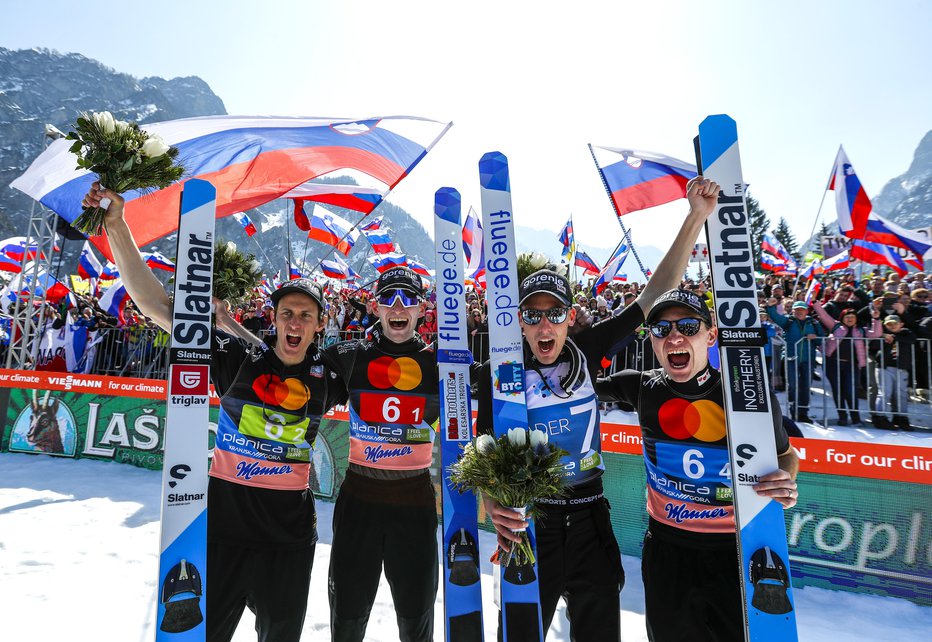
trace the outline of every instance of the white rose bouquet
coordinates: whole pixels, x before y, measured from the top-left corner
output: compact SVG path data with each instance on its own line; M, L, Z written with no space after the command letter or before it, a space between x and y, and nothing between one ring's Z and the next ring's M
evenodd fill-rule
M76 121L75 130L68 133L66 139L75 141L69 150L78 157L77 169L86 169L98 175L102 185L118 193L134 190L162 189L181 178L185 171L182 165L176 162L178 149L167 144L158 136L148 134L135 123L117 120L107 111L90 113L84 112ZM72 226L86 234L97 235L101 233L105 210L98 208L84 208L83 212L73 221Z
M548 442L546 431L514 428L496 439L488 435L481 435L465 446L462 455L449 469L451 482L461 493L467 489L480 492L504 506L526 511L527 516L532 517L539 512L536 500L543 497L558 497L565 492L560 458L568 453ZM532 564L535 560L526 532L519 543L514 543L501 560L502 566Z
M220 299L234 304L244 299L247 292L251 292L259 283L262 277L261 267L253 254L242 254L233 242L217 242L214 249L214 270L213 295Z

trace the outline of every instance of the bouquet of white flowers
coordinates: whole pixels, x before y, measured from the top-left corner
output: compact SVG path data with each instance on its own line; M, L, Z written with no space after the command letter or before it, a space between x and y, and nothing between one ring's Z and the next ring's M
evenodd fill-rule
M158 136L150 135L133 122L116 120L109 111L90 113L84 112L76 121L75 130L68 133L66 139L75 141L69 150L78 157L77 169L86 169L98 175L102 186L120 194L132 190L162 189L181 178L185 171L182 165L174 162L178 155L178 149L167 144ZM86 234L97 235L101 234L105 209L87 207L72 223L73 227Z
M234 304L240 301L259 284L262 275L261 267L253 254L243 255L232 242L219 242L215 245L214 256L214 268L213 295L220 299Z
M480 436L464 447L463 455L449 468L451 484L461 492L467 489L480 492L507 507L511 507L532 517L539 512L536 500L543 497L558 497L564 493L564 480L560 460L567 452L548 442L546 431L514 428L497 439L487 435ZM525 532L520 543L515 543L501 561L503 566L531 564L536 560Z

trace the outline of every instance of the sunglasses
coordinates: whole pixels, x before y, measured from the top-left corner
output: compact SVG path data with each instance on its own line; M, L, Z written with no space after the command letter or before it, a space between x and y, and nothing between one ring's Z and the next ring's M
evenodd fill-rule
M377 304L389 307L393 306L396 300L400 300L403 307L416 307L420 302L420 298L416 295L406 290L396 288L380 292L377 296Z
M675 326L680 334L687 337L696 335L700 331L702 322L699 318L685 318L674 321L661 320L649 325L648 328L651 334L657 338L663 338L669 335Z
M565 322L568 316L569 307L555 307L547 310L541 310L525 308L520 311L521 317L523 321L526 325L537 325L545 315L551 324L557 325Z

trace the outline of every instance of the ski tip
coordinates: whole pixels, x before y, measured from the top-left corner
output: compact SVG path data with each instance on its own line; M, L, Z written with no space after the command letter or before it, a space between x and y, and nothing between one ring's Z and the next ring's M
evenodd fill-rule
M711 166L730 148L737 142L737 131L736 122L729 116L725 114L707 116L699 126L699 136L703 169L707 169Z
M181 213L184 214L194 210L205 204L216 200L216 188L208 181L201 179L196 179L192 178L184 182L181 201Z
M456 189L448 187L440 187L435 194L435 202L434 211L435 215L449 222L459 224L461 212L461 198L460 194Z
M504 191L510 191L510 186L507 157L501 153L496 151L485 153L479 161L480 183L482 188Z

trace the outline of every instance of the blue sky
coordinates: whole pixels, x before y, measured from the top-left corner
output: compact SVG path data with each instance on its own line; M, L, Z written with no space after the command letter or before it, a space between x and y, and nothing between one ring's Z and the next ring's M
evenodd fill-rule
M708 113L729 113L738 124L745 179L774 222L783 215L799 238L808 238L839 143L843 144L869 194L875 195L889 179L905 171L921 138L932 126L932 38L932 3L919 0L784 2L514 2L477 0L467 3L425 2L231 0L224 3L167 0L148 4L145 14L126 2L45 0L6 8L0 30L0 46L11 48L49 47L62 52L78 52L132 76L201 76L224 101L229 113L356 117L408 114L455 122L450 132L389 198L429 225L434 189L447 184L462 191L465 204L478 205L477 161L483 152L497 148L510 158L515 212L518 223L558 231L570 213L581 245L613 247L621 234L585 144L647 149L690 160L696 127ZM686 208L682 202L625 217L636 243L667 247ZM834 218L833 200L826 197L822 217Z

